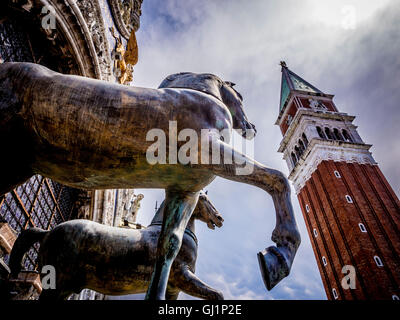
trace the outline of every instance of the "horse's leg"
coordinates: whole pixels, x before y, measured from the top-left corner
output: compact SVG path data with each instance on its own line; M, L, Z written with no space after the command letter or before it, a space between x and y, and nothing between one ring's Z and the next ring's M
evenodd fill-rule
M189 192L166 190L166 196L164 204L164 213L162 227L158 241L157 250L157 256L155 265L149 287L146 295L146 299L164 299L171 266L181 247L184 231L198 200L199 192Z
M18 99L18 94L12 84L14 75L6 65L0 64L0 139L2 146L0 161L1 174L0 179L0 197L26 181L34 174L31 169L31 165L34 160L34 144L32 138L32 134L26 130L26 125L23 119L19 116L23 103Z
M175 287L169 285L167 286L166 295L166 300L177 300L180 292L180 290Z
M182 273L182 284L181 290L187 294L203 299L208 300L223 300L224 298L222 293L212 288L199 279L197 276L188 269L184 269L186 270Z
M290 188L287 178L279 171L268 168L235 150L229 145L214 137L211 137L212 142L219 145L220 155L220 164L212 164L208 166L215 175L231 180L256 186L268 192L272 197L274 203L276 214L276 226L272 235L272 240L278 245L267 248L259 257L259 261L265 284L270 291L277 283L289 274L292 263L301 239L297 228L290 197ZM233 159L232 164L227 163L223 160L227 158Z
M3 130L0 130L0 139L1 137L3 142L2 148L4 152L0 157L0 168L2 169L0 181L0 197L27 181L34 173L32 171L30 167L30 160L29 160L33 153L29 147L25 147L27 139L25 142L20 141L23 140L16 137L19 136L12 131L8 136L4 134Z

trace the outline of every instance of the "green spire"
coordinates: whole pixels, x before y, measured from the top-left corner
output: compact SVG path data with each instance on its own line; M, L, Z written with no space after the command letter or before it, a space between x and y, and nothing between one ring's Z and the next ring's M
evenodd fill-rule
M318 93L322 94L324 93L312 85L290 70L288 68L285 62L281 61L280 65L282 66L282 73L281 90L280 109L280 113L284 107L289 95L292 90L301 91L311 93Z

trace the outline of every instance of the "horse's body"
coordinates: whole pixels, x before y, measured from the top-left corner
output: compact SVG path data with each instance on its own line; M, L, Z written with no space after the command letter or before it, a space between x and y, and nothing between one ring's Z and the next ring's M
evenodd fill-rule
M146 140L146 133L153 128L159 128L167 133L169 129L169 121L177 121L178 129L191 128L200 134L200 130L217 127L214 118L230 118L229 111L224 104L209 94L189 89L151 89L128 87L92 79L55 73L38 64L4 64L0 66L1 93L3 98L0 104L0 110L7 113L16 120L23 121L23 127L18 127L6 137L1 136L2 140L9 140L25 134L25 139L18 141L18 148L24 149L26 144L34 144L34 158L21 169L28 172L27 176L13 184L23 183L31 174L38 173L72 187L90 189L119 188L169 188L177 185L176 172L180 172L179 189L199 191L215 177L211 172L196 168L189 168L173 165L150 165L146 159L146 151L153 142ZM10 190L3 179L0 194ZM0 119L3 128L10 129L7 125L11 119ZM14 105L10 105L9 95L17 96ZM220 125L220 130L228 127L228 121ZM192 122L195 114L196 122Z
M10 265L13 275L17 275L21 267L21 259L24 253L36 240L40 240L40 246L38 258L39 270L45 265L53 265L56 272L56 288L43 290L40 299L64 299L74 292L78 293L86 287L107 295L122 295L143 293L147 290L156 258L157 242L160 232L163 215L163 205L161 205L150 225L144 229L136 229L112 227L87 220L73 220L60 224L50 231L33 228L22 232L15 243L10 258ZM215 226L221 227L223 219L209 201L206 195L202 194L184 233L181 248L172 266L167 289L167 299L176 299L180 291L204 299L223 299L222 294L204 283L194 275L198 244L195 234L195 219L200 220L208 224L211 229Z
M6 157L0 157L0 165L4 169L0 185L0 195L22 183L36 172L70 186L80 188L162 188L166 190L165 208L166 212L159 240L156 263L147 298L163 299L171 265L180 248L183 232L197 203L199 191L211 182L216 176L257 186L270 194L273 198L277 216L277 224L273 234L273 241L279 245L266 252L263 275L269 289L288 274L300 240L290 200L290 188L287 180L281 172L268 168L240 153L227 144L233 128L242 130L245 138L253 138L254 126L248 121L243 109L241 96L232 88L232 84L210 74L181 73L167 77L158 89L134 88L76 76L61 75L41 66L28 63L5 63L0 65L0 139L5 142L4 149L8 151ZM221 150L220 163L176 164L160 164L150 165L146 158L146 151L153 142L146 141L146 133L153 128L160 129L168 135L170 121L176 121L178 133L181 129L191 128L200 138L202 129L210 129L207 140ZM244 166L255 168L246 175L237 175L237 169ZM229 136L224 136L224 143L215 130L228 132ZM233 163L225 163L226 154L234 159Z

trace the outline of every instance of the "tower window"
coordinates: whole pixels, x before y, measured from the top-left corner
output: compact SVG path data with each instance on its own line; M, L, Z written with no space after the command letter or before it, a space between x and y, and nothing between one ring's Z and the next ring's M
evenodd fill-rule
M294 147L296 155L299 160L301 156L300 150L298 146L295 146L295 149Z
M318 235L317 231L314 227L313 232L315 237L319 236Z
M364 223L360 223L358 224L361 231L361 232L366 233L367 231L364 225L362 224Z
M400 300L400 298L396 295L392 295L392 300Z
M333 295L335 300L338 299L338 295L336 290L334 287L332 290Z
M337 128L336 127L333 131L334 136L336 140L344 141L344 140L341 134Z
M305 207L307 212L311 211L310 210L310 208L308 204L307 203Z
M319 137L323 139L326 139L326 137L322 129L320 129L322 128L317 126L316 128L318 133Z
M308 140L304 132L302 135L302 137L303 141L306 148L308 145Z
M292 161L294 166L295 166L297 162L297 158L295 154L292 152L291 155Z
M333 138L331 130L329 128L325 128L325 134L327 138L333 140Z
M334 174L337 178L341 178L341 177L340 173L336 170L335 169Z
M323 255L322 259L323 265L326 266L327 265L327 261L325 257Z
M305 146L302 140L300 138L298 141L301 154L305 151Z
M382 267L383 266L382 259L381 261L380 257L376 256L374 256L374 259L378 267Z
M353 140L347 131L348 130L344 130L343 128L342 133L345 141L349 142L353 142Z
M351 197L352 196L346 195L345 197L348 203L353 203L353 201Z

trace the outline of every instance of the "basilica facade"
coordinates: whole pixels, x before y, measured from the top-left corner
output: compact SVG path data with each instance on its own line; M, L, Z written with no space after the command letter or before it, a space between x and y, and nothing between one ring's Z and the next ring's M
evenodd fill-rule
M6 0L0 2L0 63L25 61L43 65L57 72L81 76L129 85L133 78L133 65L137 62L138 54L135 32L139 29L142 0ZM80 218L92 220L108 225L119 226L131 207L134 196L134 190L78 190L39 175L35 175L0 199L0 294L5 299L36 299L41 290L37 265L38 244L34 245L29 251L24 260L24 270L17 279L7 280L9 272L8 261L12 246L21 230L34 227L50 230L60 223L72 219ZM84 290L79 294L75 295L70 299L104 299L104 296L89 290ZM2 154L8 152L7 142L3 141Z

